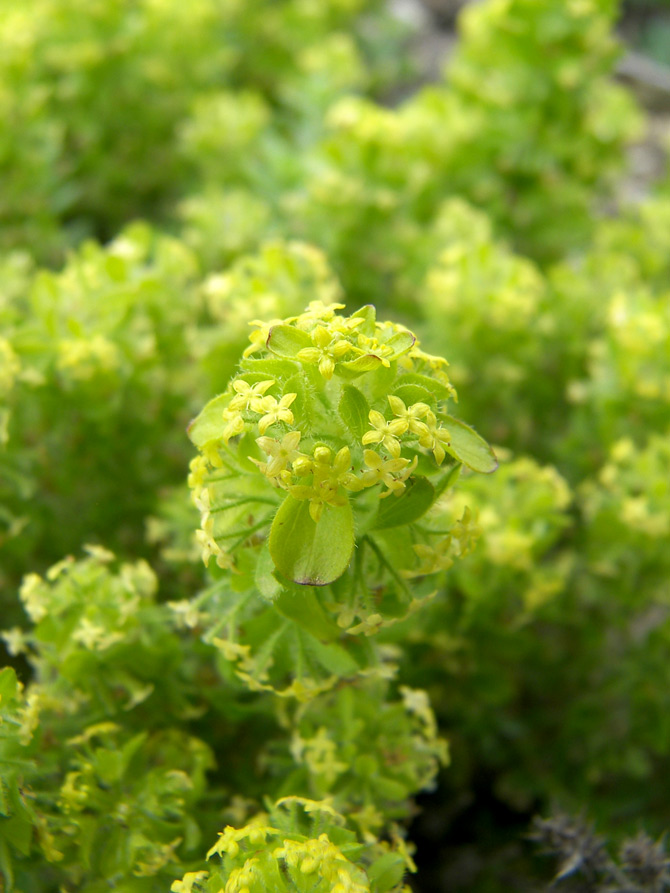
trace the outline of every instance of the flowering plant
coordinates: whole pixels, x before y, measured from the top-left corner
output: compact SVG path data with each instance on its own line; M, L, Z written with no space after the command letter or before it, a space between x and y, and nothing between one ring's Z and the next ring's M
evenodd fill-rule
M374 307L367 306L347 317L337 314L343 305L313 301L304 313L284 320L256 321L238 372L224 393L209 402L190 428L190 435L201 454L191 462L190 487L202 519L198 537L205 563L219 569L219 580L230 579L231 586L215 585L197 598L212 641L218 644L246 680L265 687L271 678L288 674L264 635L267 608L292 619L309 639L302 671L294 665L292 647L279 645L283 630L273 622L273 640L290 665L293 694L305 695L304 685L329 688L338 674L364 672L376 660L369 647L358 640L400 620L436 592L434 574L449 567L455 557L468 551L477 529L467 509L457 524L447 523L442 497L463 466L486 474L498 464L489 446L472 429L446 412L446 404L456 396L448 377L446 360L424 353L415 336L401 325L377 322ZM249 650L263 643L254 659ZM348 639L346 651L340 643L343 634Z

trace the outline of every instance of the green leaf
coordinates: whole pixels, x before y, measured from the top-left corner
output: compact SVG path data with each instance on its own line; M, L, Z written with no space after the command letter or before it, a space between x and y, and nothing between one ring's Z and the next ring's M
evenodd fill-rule
M429 391L436 400L445 400L449 399L453 396L447 387L431 377L416 373L407 373L398 377L396 381L396 389L406 385L417 385Z
M340 677L353 676L361 669L347 649L335 642L325 643L313 638L306 644L310 651L318 661L320 665L330 673ZM338 629L341 636L342 631Z
M344 424L357 440L361 439L368 428L369 405L365 397L358 388L351 385L344 385L338 407L338 411L341 419Z
M326 505L318 523L314 522L309 513L309 501L297 500L289 494L280 507L274 519L269 538L270 553L277 569L283 576L301 585L323 586L335 580L343 574L349 564L354 546L354 530L352 509L348 502L343 506Z
M0 705L5 705L18 696L18 682L16 674L13 668L6 667L0 670Z
M393 335L385 344L393 350L393 354L387 358L393 360L404 354L412 348L416 341L415 337L411 332L405 331Z
M0 872L4 880L7 893L11 893L14 889L14 877L12 859L8 847L3 838L0 838Z
M365 305L352 314L352 318L361 318L366 321L356 329L370 338L375 334L376 312L376 308L372 305Z
M313 589L297 586L283 591L275 601L275 606L282 615L288 618L322 642L333 642L341 637L342 631L332 619L325 612Z
M230 394L222 394L209 401L199 415L189 425L187 431L189 437L196 447L200 449L210 442L220 439L224 429L223 412L230 400Z
M408 407L413 404L421 402L430 405L435 404L435 395L422 386L415 384L404 384L394 389L393 395L401 399Z
M402 880L406 870L406 866L404 858L399 853L387 852L374 862L367 870L368 877L375 890L379 891L379 893L385 893L396 888Z
M457 460L472 470L481 473L491 473L497 469L498 465L497 459L492 449L484 439L466 424L452 417L444 415L440 417L447 426L450 436L450 445L447 449Z
M384 529L409 524L423 516L433 503L435 496L435 491L433 486L427 478L418 476L408 481L404 490L399 497L390 496L381 501L378 514L374 524L374 529Z
M24 855L29 855L33 834L33 817L23 800L15 781L11 780L7 799L9 803L9 808L6 814L9 817L0 819L0 836L7 841L16 849Z
M286 359L271 358L262 359L248 358L242 360L240 365L243 370L251 374L257 374L264 378L271 377L278 380L284 379L296 373L300 367L297 364Z
M461 463L457 463L449 469L443 478L435 484L435 499L439 498L447 489L455 485L463 466Z
M338 376L348 379L354 379L362 374L376 370L382 365L382 359L373 354L369 354L361 356L354 360L336 364L335 371Z
M381 795L389 800L394 801L401 802L407 798L408 794L407 787L394 779L382 776L377 776L374 782L376 790L379 791Z
M291 358L295 357L300 350L314 346L311 339L307 333L292 326L284 325L276 325L271 328L269 334L267 341L267 348L279 357Z
M274 601L280 594L283 588L276 578L275 573L275 567L269 550L265 547L261 547L260 552L255 571L255 585L262 596L269 601Z
M309 389L303 371L291 376L284 384L283 389L283 394L296 393L296 399L292 406L292 410L296 418L300 420L301 425L308 427L313 427L315 420L314 398L312 393Z

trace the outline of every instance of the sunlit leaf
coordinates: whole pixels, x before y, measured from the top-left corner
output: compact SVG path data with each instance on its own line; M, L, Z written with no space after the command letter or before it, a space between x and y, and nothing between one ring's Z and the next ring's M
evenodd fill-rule
M474 471L482 473L490 473L496 470L498 466L498 461L492 449L486 441L470 427L461 421L449 416L440 416L449 431L451 441L448 450L452 455L467 467Z
M289 494L277 512L270 531L269 545L272 558L279 572L287 578L302 585L323 586L337 579L347 569L354 547L354 528L352 511L348 502L342 506L326 505L318 523L314 522L309 512L309 501L297 500Z

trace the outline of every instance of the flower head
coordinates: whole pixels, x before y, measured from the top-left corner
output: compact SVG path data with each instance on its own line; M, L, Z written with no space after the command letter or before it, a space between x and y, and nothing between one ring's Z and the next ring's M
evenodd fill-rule
M257 438L257 443L266 455L271 457L268 463L260 466L266 475L271 478L277 476L302 455L297 449L302 434L298 431L291 431L283 437L281 441L268 437Z
M252 385L241 379L239 379L233 382L232 386L237 395L231 401L228 407L229 410L242 410L255 409L255 404L259 403L264 394L271 386L275 384L275 380L265 380Z
M407 430L405 423L402 419L395 419L389 422L384 417L381 413L372 409L369 413L369 419L372 429L363 435L362 442L363 445L375 444L382 444L391 455L396 459L400 456L401 448L398 437Z
M250 345L243 352L244 359L256 352L264 349L268 338L270 330L273 326L281 324L285 321L281 319L274 319L268 322L260 320L253 320L248 324L256 327L249 336Z
M257 399L253 408L255 412L263 414L258 423L260 434L264 435L267 429L278 422L284 422L289 425L294 423L294 417L292 412L289 408L297 397L296 393L285 394L278 402L274 396L267 396Z
M407 432L418 435L424 435L428 430L427 426L421 421L430 411L430 407L425 403L420 402L413 404L408 408L402 400L396 396L388 396L388 400L394 415L404 423L404 429L403 433Z
M317 362L320 374L327 380L332 378L336 362L355 347L347 341L336 336L323 326L317 326L311 334L312 341L315 346L301 349L297 354L297 358L303 362L312 364Z
M451 441L449 431L437 423L437 418L430 409L426 415L425 431L419 438L419 444L425 448L431 450L438 465L441 465L446 455L446 452L443 445L449 446Z
M411 466L408 459L396 458L385 460L373 450L364 450L364 461L369 470L363 472L361 478L365 486L373 486L379 483L384 483L388 488L388 492L401 492L405 486L404 482L416 465L416 456Z
M350 472L351 456L349 447L343 447L333 459L331 449L325 446L316 446L307 472L307 465L302 473L313 473L312 485L300 484L290 486L289 490L296 499L306 499L310 501L309 514L316 523L320 520L325 505L345 505L347 498L341 488L353 489L349 484L357 478Z
M243 432L245 428L245 423L242 414L237 410L232 410L228 407L223 413L223 419L227 423L222 435L222 438L227 445L231 438L237 436Z

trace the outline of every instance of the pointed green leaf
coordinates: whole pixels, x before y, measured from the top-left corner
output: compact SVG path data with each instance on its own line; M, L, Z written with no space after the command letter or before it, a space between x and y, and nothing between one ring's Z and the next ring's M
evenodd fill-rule
M283 588L276 578L275 573L275 567L268 548L261 547L255 571L255 583L258 590L263 597L270 601L274 601L280 594Z
M430 405L434 405L435 401L435 395L422 386L415 384L405 384L394 389L393 395L401 399L408 407L413 404L421 402Z
M267 348L279 357L294 358L300 350L314 346L311 339L307 333L292 326L284 325L276 325L271 328L269 334L267 341Z
M356 439L360 440L369 426L368 420L370 408L367 400L358 388L351 385L344 385L339 403L338 410L341 420Z
M412 348L416 340L415 336L410 331L403 331L395 334L386 342L386 346L392 348L393 353L387 358L393 360L404 354Z
M373 336L375 332L376 314L376 308L372 305L365 305L352 314L352 318L361 318L365 321L356 330L369 337Z
M481 473L491 473L497 469L498 465L497 459L492 449L484 439L466 424L452 417L444 415L441 419L449 431L451 441L448 450L457 460L472 470Z
M189 437L196 447L200 449L209 443L220 439L224 429L223 412L230 400L230 394L221 394L208 402L201 412L189 425L187 431Z
M340 677L353 676L361 669L348 650L336 642L325 643L312 637L307 646L312 654L327 671ZM341 636L343 631L338 629Z
M273 378L279 380L286 378L296 373L299 367L297 364L287 359L280 359L271 357L261 359L249 358L243 359L240 364L242 369L254 375L258 375L262 378Z
M359 357L352 361L343 362L336 364L335 371L339 376L351 380L367 372L373 371L379 368L382 364L382 360L377 356L373 354L368 354Z
M273 522L269 539L270 552L278 571L287 578L301 585L326 585L341 576L348 566L354 547L354 531L352 510L348 502L343 506L326 505L319 523L314 522L309 513L309 501L297 500L289 494L280 507Z
M325 612L313 589L300 586L295 586L283 591L275 601L275 606L280 613L294 622L322 642L331 642L341 637L342 631L332 619Z
M378 514L374 524L374 529L384 529L411 523L424 515L433 503L435 496L434 488L428 479L424 477L417 477L409 479L404 490L399 497L390 496L381 501Z
M287 379L283 386L283 394L296 393L296 398L291 407L295 417L299 419L300 425L309 428L313 427L315 419L314 400L313 394L307 385L304 372L301 371Z
M408 385L417 385L424 388L430 392L436 400L446 400L451 398L452 394L446 386L431 377L416 373L405 373L396 380L396 387Z
M401 854L392 852L386 852L367 869L368 877L375 890L384 891L388 891L394 889L400 885L407 868L406 862Z
M18 696L18 680L14 669L10 667L6 667L0 670L0 704L4 706Z
M0 837L0 875L4 880L4 887L6 887L7 893L11 893L14 889L14 878L12 858L7 845L4 840Z

